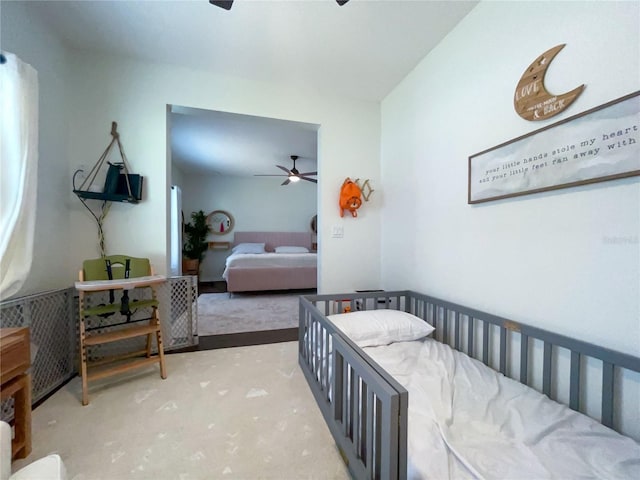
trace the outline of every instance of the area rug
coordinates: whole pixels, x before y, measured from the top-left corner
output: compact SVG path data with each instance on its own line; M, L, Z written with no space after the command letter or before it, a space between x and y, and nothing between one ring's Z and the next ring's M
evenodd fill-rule
M256 293L219 293L201 294L198 298L198 332L199 336L294 328L298 327L299 296L306 292L272 294L258 292Z
M90 382L90 405L81 406L81 381L77 376L34 409L32 421L33 452L25 459L16 460L13 465L14 471L36 459L55 452L61 456L66 466L69 480L280 480L285 479L348 480L350 476L297 363L298 342L287 343L170 354L166 358L168 376L164 381L160 377L157 365Z

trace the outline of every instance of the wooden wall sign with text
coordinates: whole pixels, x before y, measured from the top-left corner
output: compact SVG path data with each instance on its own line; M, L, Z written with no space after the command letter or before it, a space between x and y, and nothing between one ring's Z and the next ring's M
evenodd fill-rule
M561 44L546 51L539 57L526 69L517 85L514 96L514 106L517 113L526 120L533 121L544 120L560 113L568 107L582 92L585 87L584 84L566 93L559 95L553 95L546 90L544 83L545 74L551 62L566 44Z
M469 157L468 203L472 204L635 176L640 176L640 90L548 125Z

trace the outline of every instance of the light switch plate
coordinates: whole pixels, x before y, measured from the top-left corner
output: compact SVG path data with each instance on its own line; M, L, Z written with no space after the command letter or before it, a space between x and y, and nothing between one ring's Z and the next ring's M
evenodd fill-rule
M333 238L343 238L344 234L344 231L343 226L338 225L334 225L331 232Z

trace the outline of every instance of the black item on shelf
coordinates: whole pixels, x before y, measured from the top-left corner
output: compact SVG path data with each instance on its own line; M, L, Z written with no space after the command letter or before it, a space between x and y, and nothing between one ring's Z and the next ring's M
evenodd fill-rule
M107 201L137 203L142 197L143 176L136 174L120 173L124 167L122 163L114 164L109 163L109 167L107 173L103 190L102 192L97 192L86 190L73 190L77 196L83 198ZM131 195L129 192L129 186L131 189ZM129 184L127 186L127 176Z
M124 195L129 196L129 186L131 190L131 197L136 200L141 200L142 198L143 176L136 174L124 174L120 173L118 177L116 191L114 192L118 195ZM127 185L127 176L128 178L129 185Z
M109 165L104 186L103 192L106 194L111 194L116 193L118 185L118 181L120 173L124 165L122 164L113 164L108 161Z

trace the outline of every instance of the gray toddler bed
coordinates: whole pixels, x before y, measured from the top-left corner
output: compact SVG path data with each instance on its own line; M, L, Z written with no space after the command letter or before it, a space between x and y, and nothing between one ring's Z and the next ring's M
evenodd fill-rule
M572 410L543 398L545 402L552 403L575 417L595 424L586 431L596 430L594 442L606 442L608 433L615 436L611 451L626 450L631 456L621 461L623 476L640 471L640 445L629 438L603 427L598 422L614 430L618 430L620 379L630 371L640 373L640 359L632 356L411 291L301 296L299 316L299 363L327 424L350 471L355 478L405 479L408 471L408 444L409 392L367 353L341 331L327 317L348 307L352 311L363 310L394 309L410 313L435 327L430 344L449 349L457 355L474 358L491 368L492 373L524 390L532 391L534 387L550 399L567 404ZM584 411L585 393L583 386L587 377L591 388L596 381L601 388L600 411L596 422L571 410ZM601 377L594 382L593 375L586 374L595 361ZM541 406L543 410L530 412L531 417L551 415ZM558 446L560 461L564 461L561 440ZM569 394L559 392L564 384ZM564 432L562 425L553 428Z

